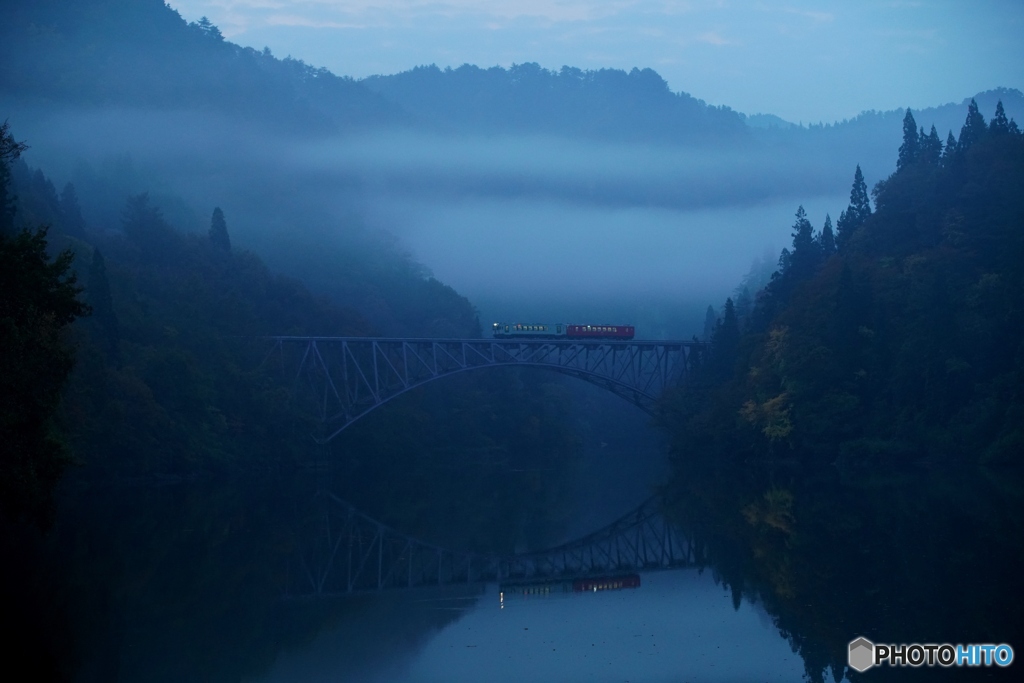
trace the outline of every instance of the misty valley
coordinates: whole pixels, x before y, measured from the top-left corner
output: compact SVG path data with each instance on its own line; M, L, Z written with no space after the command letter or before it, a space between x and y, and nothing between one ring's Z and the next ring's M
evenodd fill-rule
M14 0L0 12L0 606L3 653L18 681L722 681L1013 680L1013 655L945 664L882 659L895 644L1021 645L1024 556L1024 161L1024 94L1008 86L963 95L963 100L809 125L714 105L673 89L654 69L428 66L358 79L232 42L210 20L188 21L163 0Z

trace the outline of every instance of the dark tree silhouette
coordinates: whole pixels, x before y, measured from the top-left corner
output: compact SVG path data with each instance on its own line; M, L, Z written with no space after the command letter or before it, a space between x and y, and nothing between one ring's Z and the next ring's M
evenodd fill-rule
M980 113L976 102L973 98L969 105L966 119L961 131L958 143L957 151L964 152L982 139L987 131L987 126L983 117Z
M143 193L128 198L125 208L122 214L122 226L126 236L145 250L155 255L161 254L161 250L173 243L172 229L163 218L161 211L156 207L150 204L148 193Z
M826 216L819 240L821 254L822 258L826 260L836 252L835 238L832 226L830 215L826 214Z
M85 226L78 201L77 194L72 183L68 182L62 191L60 197L60 205L62 221L61 226L64 232L69 235L82 239L85 235Z
M211 221L211 226L209 232L209 238L211 243L218 249L225 251L230 251L231 247L230 240L227 229L226 222L223 212L218 206L213 211Z
M24 143L17 142L9 132L9 125L6 120L0 127L0 232L13 232L16 196L10 192L10 163L16 160L27 147Z
M903 122L903 141L899 149L899 155L897 161L897 170L902 169L914 163L920 157L920 145L919 134L916 122L909 108L908 107Z
M798 208L792 234L793 246L789 271L790 277L796 282L808 279L814 274L821 260L821 253L820 248L814 237L813 227L807 218L805 210L801 204Z
M957 141L952 132L949 130L942 156L942 162L948 162L956 152L957 146Z
M933 166L937 166L941 159L943 151L943 146L936 129L933 124L930 131L926 136L922 127L920 137L920 159L924 162Z
M113 308L113 302L104 259L98 248L93 250L93 256L89 272L88 284L86 293L89 302L92 307L92 319L100 328L104 350L108 356L116 365L119 361L119 345L120 340L119 323Z
M703 339L706 341L710 341L714 333L717 317L714 307L709 305L706 312L704 324Z
M712 339L712 363L716 371L722 378L731 374L735 360L740 337L739 325L734 304L731 298L727 298L724 306L722 318L717 322Z
M0 441L3 445L0 467L0 510L12 518L28 517L45 526L52 518L52 492L63 471L70 462L66 447L54 427L52 418L59 404L62 389L74 364L74 354L63 331L75 318L87 314L89 308L79 301L75 275L70 271L73 255L70 250L63 251L51 262L47 254L46 227L33 231L23 231L12 237L0 233L0 349Z
M871 208L866 185L861 168L857 164L850 197L850 203L847 209L842 212L836 226L836 245L839 250L843 249L854 231L864 223L871 214Z
M1010 132L1010 127L1009 122L1005 114L1004 108L1001 100L997 102L995 113L989 125L989 130L994 134L1006 134Z

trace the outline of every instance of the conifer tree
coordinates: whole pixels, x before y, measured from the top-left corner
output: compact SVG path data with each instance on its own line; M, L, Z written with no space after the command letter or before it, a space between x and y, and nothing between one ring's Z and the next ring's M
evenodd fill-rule
M742 286L738 292L735 304L736 315L741 329L745 327L751 313L753 309L754 303L753 297L748 286Z
M987 130L987 126L983 117L980 113L976 102L973 98L968 106L968 113L959 138L957 150L963 152L967 150L984 137Z
M714 368L721 377L727 377L730 373L735 362L740 336L738 320L736 314L734 304L731 298L727 298L724 306L722 319L716 324L712 340L712 359Z
M950 129L942 156L942 160L945 164L952 158L956 151L957 147L957 141Z
M851 191L849 207L841 213L836 225L836 245L838 250L843 250L853 232L864 223L871 214L870 202L864 177L859 165L857 165Z
M72 236L81 238L85 236L84 221L77 198L77 194L72 183L68 182L65 186L60 196L60 208L62 216L62 226L65 233Z
M79 290L71 265L75 254L66 249L51 259L48 254L47 230L45 226L33 231L24 230L15 235L0 234L0 403L0 513L14 519L29 517L44 527L53 521L52 494L58 480L70 461L67 449L53 421L59 406L62 390L74 364L74 347L67 341L66 328L77 318L88 314L90 308L78 299Z
M125 208L122 214L122 224L125 235L150 254L159 255L173 243L173 230L164 219L159 208L151 205L149 201L148 193L143 193L128 198Z
M112 296L105 266L105 262L99 249L95 248L93 252L93 256L90 268L86 293L92 309L92 317L99 326L102 332L104 350L116 364L119 360L119 323L113 308Z
M997 102L995 114L989 125L990 132L997 135L1005 134L1010 132L1009 122L1006 116L1001 100Z
M211 244L218 249L229 252L231 249L230 239L227 230L226 221L222 210L217 206L213 211L209 233L209 237Z
M916 122L909 108L908 107L903 122L903 142L899 149L899 154L897 162L897 170L903 169L912 164L918 159L920 154L919 135Z
M13 232L14 225L15 205L16 196L10 190L11 179L10 168L10 163L16 160L27 147L24 143L16 142L9 132L9 124L5 121L0 127L0 234Z
M828 260L836 251L835 239L830 215L826 213L826 216L819 240L820 248L823 260Z
M820 262L820 251L818 243L814 240L813 228L807 217L804 209L801 204L796 213L796 220L793 227L793 247L790 264L790 274L794 281L800 281L808 279L814 274Z
M710 304L707 309L705 317L703 337L704 341L711 341L715 328L717 317L715 310Z
M920 138L920 159L924 162L933 166L938 165L942 157L943 145L933 124L929 134L925 135L922 127Z

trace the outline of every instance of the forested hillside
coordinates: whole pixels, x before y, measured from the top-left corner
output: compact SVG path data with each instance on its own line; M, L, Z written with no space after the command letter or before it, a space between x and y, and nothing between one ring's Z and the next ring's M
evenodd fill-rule
M739 115L726 107L712 107L686 93L673 93L664 79L651 69L585 71L566 66L555 72L530 62L505 69L500 67L482 68L470 65L442 70L435 66L424 66L391 76L372 76L360 82L399 105L440 131L467 133L529 133L612 141L723 144L746 140L746 129Z
M229 215L214 207L206 233L183 234L170 225L145 192L124 199L119 225L94 226L82 220L76 187L68 182L59 194L48 176L18 160L2 165L6 234L38 235L42 249L64 250L91 314L70 329L75 368L53 423L67 449L38 454L37 467L52 460L54 471L45 486L53 486L70 457L79 478L113 480L286 472L307 467L326 456L344 463L346 492L354 501L414 531L437 535L443 515L433 515L435 526L418 526L415 510L468 492L420 485L440 468L456 468L480 480L477 518L462 526L461 542L486 545L500 519L506 543L543 538L550 526L529 522L530 510L519 494L524 485L534 492L531 504L552 506L574 465L576 438L567 417L567 398L540 378L514 371L458 380L459 390L429 388L390 404L386 416L371 417L335 442L335 456L316 448L310 437L317 426L293 409L290 379L264 360L270 347L258 337L277 334L353 336L381 333L354 309L389 309L389 319L424 336L479 337L479 323L471 304L398 251L381 251L373 261L337 271L338 290L352 293L347 299L333 301L312 295L299 281L272 273L255 254L232 245ZM44 347L18 347L4 357L12 366L34 367L56 352ZM52 226L48 234L35 232L43 224ZM4 403L23 400L5 393Z
M1024 323L1024 136L1000 106L987 124L972 100L958 138L940 139L934 130L926 134L906 111L896 173L873 188L874 209L858 167L848 208L837 220L835 234L828 222L816 233L801 207L793 226L793 248L782 251L778 270L751 309L739 310L730 299L716 328L701 391L687 393L668 406L668 420L677 435L679 457L736 461L773 459L848 465L945 460L974 463L1018 462L1024 450L1024 346L1021 335Z
M402 112L357 83L294 59L277 59L267 50L246 49L224 40L218 29L208 22L187 23L161 0L82 0L78 2L11 0L4 3L4 20L0 25L0 92L20 99L65 106L143 107L227 114L239 120L271 125L291 132L322 133L362 126L399 122L405 118Z

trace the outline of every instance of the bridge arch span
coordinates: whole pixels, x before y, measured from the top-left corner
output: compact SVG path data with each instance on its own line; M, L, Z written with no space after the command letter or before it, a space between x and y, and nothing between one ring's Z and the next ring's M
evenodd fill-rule
M666 388L687 378L705 345L698 342L663 341L428 339L345 338L333 337L281 337L271 338L284 363L295 368L295 385L303 388L308 402L323 426L322 444L331 440L362 417L408 391L447 376L486 367L540 367L596 384L653 415L654 402Z
M702 546L667 521L660 511L660 501L652 498L608 525L584 537L550 549L512 555L479 554L448 549L403 534L361 512L331 493L320 492L321 514L298 530L297 537L305 537L307 542L295 542L284 576L295 578L284 586L285 597L297 598L340 596L390 589L491 582L545 582L620 573L681 568L706 565Z

